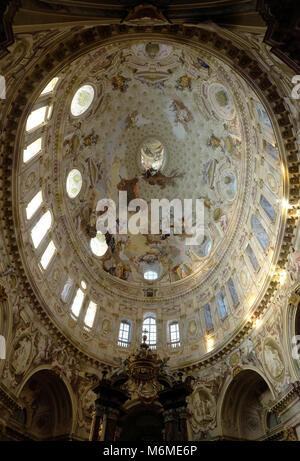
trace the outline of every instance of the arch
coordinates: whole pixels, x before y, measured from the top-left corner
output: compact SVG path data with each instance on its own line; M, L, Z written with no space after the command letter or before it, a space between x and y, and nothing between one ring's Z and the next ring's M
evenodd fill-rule
M300 342L298 336L300 336L300 285L298 280L294 285L289 299L287 299L285 307L285 314L283 318L283 336L285 339L285 347L289 368L293 380L299 380L300 372L300 358L297 357L300 356Z
M267 430L267 414L266 407L267 403L275 398L274 392L267 378L258 370L254 367L248 366L234 376L228 378L222 390L218 404L218 426L221 434L225 439L240 440L256 440L263 436Z
M18 398L23 402L26 416L24 424L24 429L33 440L68 440L74 431L76 422L75 417L77 407L74 395L70 385L65 379L52 370L50 366L41 366L30 372L23 381L18 393Z

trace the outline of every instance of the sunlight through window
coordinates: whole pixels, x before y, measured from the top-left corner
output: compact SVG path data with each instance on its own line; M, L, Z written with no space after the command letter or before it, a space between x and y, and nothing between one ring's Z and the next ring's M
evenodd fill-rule
M26 216L28 220L34 215L41 205L43 200L42 193L42 191L39 191L32 199L28 204L26 208Z
M31 235L33 243L35 248L37 248L43 239L50 228L51 226L52 221L52 217L50 211L47 211L39 220L36 224L31 231Z
M44 270L47 268L55 253L56 249L56 248L54 244L51 240L42 256L40 261L42 266Z

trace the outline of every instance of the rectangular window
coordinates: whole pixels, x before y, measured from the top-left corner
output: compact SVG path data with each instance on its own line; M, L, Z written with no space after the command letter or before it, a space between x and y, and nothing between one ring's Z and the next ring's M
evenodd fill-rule
M44 89L41 93L41 95L43 95L49 93L53 91L57 83L58 79L58 77L56 77L52 79Z
M90 301L89 305L86 312L84 322L88 327L92 328L94 321L96 313L97 308L97 304L92 301Z
M42 256L40 261L42 266L44 270L47 268L55 253L56 249L56 248L54 244L51 240Z
M174 322L172 323L171 323L169 328L170 334L170 338L171 346L175 347L180 345L180 341L179 328L178 322Z
M61 294L61 300L65 303L66 303L69 297L73 284L73 279L70 277L69 276L65 284Z
M39 191L32 199L28 204L26 208L26 216L28 220L34 215L41 205L43 200L42 193L42 191Z
M42 216L32 229L31 232L31 236L33 243L34 247L37 248L43 239L50 228L51 227L52 219L50 211L45 212Z
M213 329L213 323L210 306L211 305L207 304L205 305L204 306L204 314L206 327L207 331Z
M227 305L224 293L221 290L216 296L218 306L221 318L222 319L224 319L227 315L228 314Z
M238 294L237 294L234 283L232 279L233 278L230 278L227 283L228 287L232 300L234 306L237 306L239 302Z
M276 161L278 162L279 160L279 152L277 148L272 144L268 141L267 140L263 140L263 143L264 151L271 157Z
M40 137L26 147L23 152L23 160L25 163L32 159L35 156L41 151L42 138Z
M246 248L246 252L248 256L252 266L255 272L259 270L260 267L258 261L254 252L251 246L248 244Z
M44 106L32 111L31 113L28 117L26 125L26 130L27 132L36 128L41 125L45 122L47 110L48 106Z
M264 196L265 195L261 195L260 200L260 204L263 209L272 223L273 222L275 221L275 211L273 207L270 203Z
M126 347L129 345L130 337L130 326L129 322L125 321L122 321L120 324L118 339L118 345L122 347Z
M71 309L71 310L75 317L78 317L79 314L83 303L84 297L84 292L79 288L77 291L72 304Z

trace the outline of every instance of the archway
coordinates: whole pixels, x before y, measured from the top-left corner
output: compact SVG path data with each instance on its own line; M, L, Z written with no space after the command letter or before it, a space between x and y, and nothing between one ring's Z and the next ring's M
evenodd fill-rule
M264 435L267 429L267 403L273 399L271 391L267 383L259 373L251 369L247 369L240 372L235 376L229 385L225 393L221 409L222 432L225 439L245 440L254 440L258 439Z
M163 441L163 418L156 408L145 406L139 406L134 408L122 419L120 441Z
M72 430L72 406L70 396L66 386L62 380L57 374L50 370L40 370L30 377L24 386L20 394L20 398L24 404L26 416L24 427L30 438L37 440L68 440Z

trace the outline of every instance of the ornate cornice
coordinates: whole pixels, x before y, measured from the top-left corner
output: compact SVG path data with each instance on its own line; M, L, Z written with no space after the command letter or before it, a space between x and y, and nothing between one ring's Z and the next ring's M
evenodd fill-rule
M295 381L289 385L285 393L285 394L275 401L269 409L269 411L270 411L274 412L277 416L284 412L287 408L295 399L299 399L300 397L300 381Z
M15 231L18 221L13 204L13 193L15 181L17 154L20 145L19 142L26 117L43 84L69 62L100 45L114 41L127 40L131 38L166 38L195 46L200 45L220 56L250 82L253 87L262 94L272 111L279 127L286 157L287 173L289 184L288 198L290 204L297 205L299 200L299 163L292 123L284 99L280 94L280 90L261 66L249 53L236 47L231 41L222 38L217 33L197 28L177 25L150 27L129 27L124 25L89 28L78 32L63 43L55 44L40 61L24 75L23 83L13 95L2 123L3 132L1 150L3 160L0 167L2 182L0 186L0 217L10 262L20 279L20 285L31 306L42 322L56 338L58 344L65 343L70 353L74 354L96 366L100 366L99 360L86 354L51 321L50 316L41 305L28 280L18 246L19 242ZM252 316L234 335L226 344L215 350L200 362L201 366L213 363L235 348L249 332L256 318L264 312L275 293L279 283L278 277L274 276L266 288L265 293ZM291 247L294 230L297 223L296 209L288 209L281 245L278 256L277 269L284 268ZM185 364L188 368L194 364Z
M0 388L0 402L4 404L5 407L14 412L22 410L22 406L15 400L1 387Z

